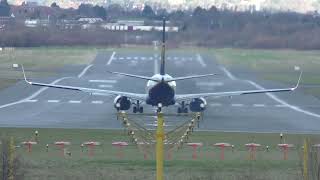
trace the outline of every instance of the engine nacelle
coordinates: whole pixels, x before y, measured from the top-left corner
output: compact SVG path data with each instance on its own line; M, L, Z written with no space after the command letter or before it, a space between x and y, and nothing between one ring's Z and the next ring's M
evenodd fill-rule
M124 96L117 96L114 100L114 107L118 110L129 110L131 106L131 102L128 97Z
M204 111L207 105L207 103L205 99L203 98L196 98L192 100L189 104L190 111L195 112L200 112Z

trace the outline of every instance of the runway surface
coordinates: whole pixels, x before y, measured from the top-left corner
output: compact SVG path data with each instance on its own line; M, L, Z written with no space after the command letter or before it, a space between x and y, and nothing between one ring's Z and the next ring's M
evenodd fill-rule
M32 87L21 81L15 85L0 92L0 127L35 127L58 128L104 128L109 129L122 128L121 123L116 120L115 111L113 104L114 96L107 97L103 96L91 96L85 93L54 89ZM320 101L311 96L305 95L298 90L292 93L247 95L229 98L207 99L208 105L204 118L200 125L200 130L259 132L281 132L320 133ZM80 67L70 67L75 74L71 77L40 78L36 81L60 84L141 93L145 93L146 81L109 74L105 70L116 71L151 76L159 71L159 51L141 52L110 51L98 53L92 64ZM265 88L286 87L280 84L259 80L252 74L241 75L237 70L229 70L219 64L211 57L195 53L167 53L167 72L174 77L189 75L211 73L218 73L219 76L194 80L177 81L177 94L194 93L260 89ZM154 124L154 117L144 117L143 122L146 126ZM170 117L168 124L182 122L182 117ZM172 107L164 111L169 112L176 112L176 107ZM152 112L154 108L145 106L146 112Z

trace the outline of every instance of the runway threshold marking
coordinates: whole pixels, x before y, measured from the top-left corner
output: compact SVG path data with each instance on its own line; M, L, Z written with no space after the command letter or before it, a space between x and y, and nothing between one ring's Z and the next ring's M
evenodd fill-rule
M82 101L75 100L70 100L69 103L76 104L82 103L80 102Z
M103 104L105 102L101 101L93 101L90 103L95 104Z
M89 80L89 82L96 83L108 83L113 84L117 83L117 80Z
M196 82L196 85L199 86L212 86L210 87L217 86L222 86L225 84L222 82Z
M195 55L197 56L197 60L200 64L202 67L206 67L207 66L203 59L202 60L202 56L199 54Z
M101 88L113 88L113 85L107 84L102 84L98 86Z
M282 107L280 108L284 107L288 107L286 105L280 104L279 105L275 105L275 107Z
M110 65L112 62L116 53L114 50L108 61L106 65Z
M26 102L28 102L33 103L39 101L36 99L33 100L29 99L31 100L26 100Z
M267 105L263 104L255 104L252 106L257 107L265 107Z
M47 100L48 103L59 103L61 101L59 100Z
M218 103L211 103L210 106L217 107L218 106L222 106L222 104Z
M243 107L245 105L243 104L233 104L230 106L237 107Z
M279 98L275 95L271 93L266 93L266 95L270 98L283 105L297 112L299 112L313 117L320 118L320 115L306 110L300 108L296 106L294 106ZM235 80L237 79L236 77L232 75L232 73L225 68L224 67L220 67L220 68L231 80ZM264 90L265 88L258 84L250 80L246 80L248 83L260 90Z

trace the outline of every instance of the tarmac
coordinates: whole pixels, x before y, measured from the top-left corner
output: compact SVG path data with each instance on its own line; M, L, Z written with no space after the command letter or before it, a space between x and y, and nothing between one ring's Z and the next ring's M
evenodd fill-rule
M68 128L119 129L123 128L121 122L117 120L113 102L115 96L94 96L84 93L57 89L33 87L20 80L16 85L0 91L0 127L22 127L45 128ZM261 132L320 133L320 101L316 98L305 94L299 89L295 92L267 94L261 94L216 98L207 98L208 106L198 130L236 132ZM144 52L109 51L98 53L94 61L86 66L72 66L64 67L70 72L70 77L59 76L47 78L38 78L32 80L43 82L73 86L77 86L140 93L145 93L146 81L117 75L109 74L107 70L150 76L158 72L160 52L156 51ZM192 93L249 90L268 88L284 88L286 85L259 79L252 73L242 73L244 70L228 69L221 65L212 57L193 52L167 53L166 72L174 77L211 73L219 73L214 77L178 81L176 93L181 94ZM152 128L155 117L142 117L141 123ZM183 117L168 117L168 125L184 122ZM154 108L143 104L146 112L150 113L154 112ZM164 108L164 112L176 112L177 107ZM297 79L299 74L297 71Z

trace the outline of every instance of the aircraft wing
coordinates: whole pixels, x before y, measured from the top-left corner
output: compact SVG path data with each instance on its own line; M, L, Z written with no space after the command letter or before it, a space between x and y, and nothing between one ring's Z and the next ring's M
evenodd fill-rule
M234 96L239 95L254 94L267 93L280 92L284 92L293 91L297 89L301 80L302 72L301 72L297 83L295 87L290 88L276 89L268 89L254 90L236 91L221 92L209 93L190 94L186 94L176 95L176 99L177 101L186 100L197 98L206 97L217 97Z
M89 88L72 86L59 85L42 83L36 82L32 82L27 80L23 67L22 66L24 76L24 80L29 84L31 85L45 87L61 89L77 91L79 91L92 94L93 95L108 96L113 95L118 96L118 95L127 97L133 99L144 101L146 100L147 94L139 94L127 92L115 91L100 89Z

